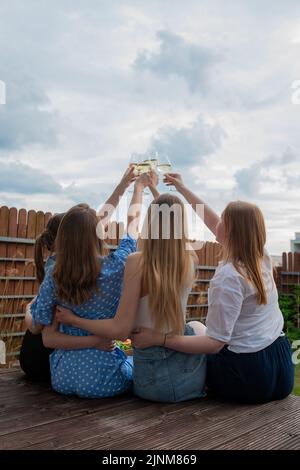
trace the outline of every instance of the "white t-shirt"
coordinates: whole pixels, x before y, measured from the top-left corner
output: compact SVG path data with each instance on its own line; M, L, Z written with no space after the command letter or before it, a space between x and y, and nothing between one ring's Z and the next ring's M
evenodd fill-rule
M266 251L262 263L262 271L267 297L267 305L258 305L255 288L237 271L231 263L220 263L210 284L208 295L208 311L206 324L207 328L206 335L226 343L229 350L238 353L256 352L265 348L271 344L281 335L284 322L278 303L278 294L273 275L273 270L271 258Z

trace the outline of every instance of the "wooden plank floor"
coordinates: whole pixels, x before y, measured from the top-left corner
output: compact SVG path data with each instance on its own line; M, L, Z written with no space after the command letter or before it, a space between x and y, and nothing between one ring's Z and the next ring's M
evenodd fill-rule
M263 405L236 405L219 402L209 398L177 404L169 404L153 403L141 400L130 394L110 399L85 400L74 397L66 397L56 394L47 386L34 384L24 378L23 374L17 369L0 370L0 449L124 449L128 450L185 449L195 450L199 449L300 449L300 397L291 396L284 400Z

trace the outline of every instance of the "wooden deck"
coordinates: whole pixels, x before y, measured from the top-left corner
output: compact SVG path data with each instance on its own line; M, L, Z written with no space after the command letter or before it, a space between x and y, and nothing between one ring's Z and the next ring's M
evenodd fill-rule
M153 403L137 399L132 394L111 399L87 400L57 395L46 386L34 384L24 378L23 374L18 370L0 371L0 449L59 449L146 450L169 449L189 450L206 449L300 449L300 397L292 396L283 401L251 406L226 404L208 398L179 404L165 404Z

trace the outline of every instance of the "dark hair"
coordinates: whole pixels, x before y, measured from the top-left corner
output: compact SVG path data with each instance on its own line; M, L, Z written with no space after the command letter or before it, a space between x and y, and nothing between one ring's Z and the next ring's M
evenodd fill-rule
M65 213L60 213L52 216L49 220L44 230L38 237L36 240L34 257L36 269L36 275L39 283L41 284L43 280L45 275L44 266L44 249L46 249L51 253L53 253L55 245L55 241L59 226L62 219Z
M99 289L97 286L97 279L101 265L99 257L102 252L98 237L96 231L98 220L95 210L91 209L87 204L80 204L70 209L65 215L59 227L55 243L56 251L56 261L53 273L53 277L56 284L56 293L60 301L80 305L89 299L93 293L99 293Z

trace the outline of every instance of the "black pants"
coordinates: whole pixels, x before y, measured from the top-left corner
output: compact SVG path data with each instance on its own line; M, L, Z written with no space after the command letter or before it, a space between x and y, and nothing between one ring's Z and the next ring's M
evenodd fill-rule
M50 382L51 378L50 370L49 357L53 350L45 347L42 341L42 334L33 335L29 330L27 330L23 339L21 348L19 362L20 360L20 366L27 376L32 379L37 380Z
M292 362L292 350L288 339L284 336L280 336L279 338L266 348L260 351L253 353L242 353L238 354L231 351L225 346L218 354L212 355L208 355L207 374L207 385L212 393L222 399L227 400L245 403L262 403L285 398L291 393L294 383L294 366Z

